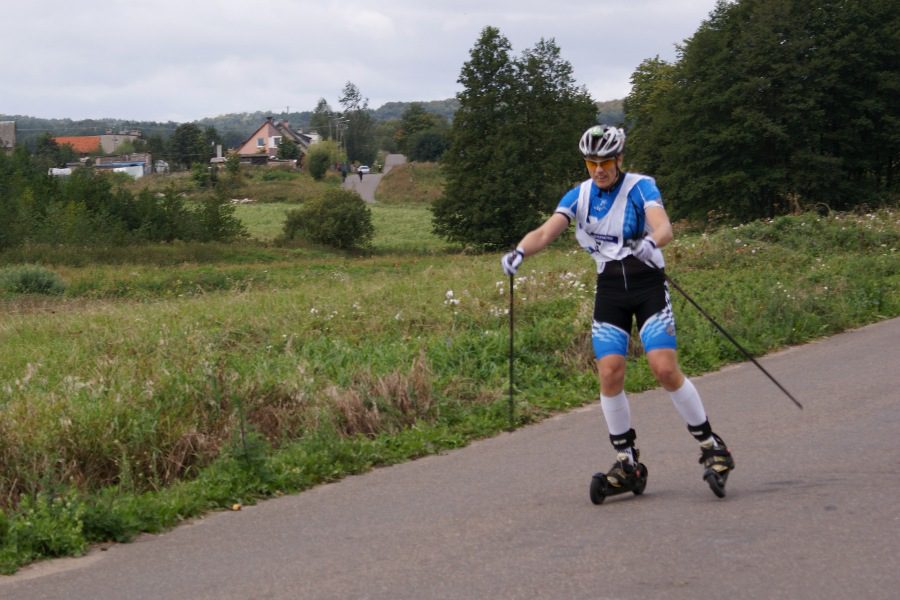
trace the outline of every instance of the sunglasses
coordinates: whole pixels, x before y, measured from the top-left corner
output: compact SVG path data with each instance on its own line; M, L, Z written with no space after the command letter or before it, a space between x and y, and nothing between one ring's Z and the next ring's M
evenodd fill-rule
M612 157L608 158L600 158L594 159L588 158L584 158L584 161L588 169L596 169L597 167L601 167L604 169L611 169L616 163L617 157Z

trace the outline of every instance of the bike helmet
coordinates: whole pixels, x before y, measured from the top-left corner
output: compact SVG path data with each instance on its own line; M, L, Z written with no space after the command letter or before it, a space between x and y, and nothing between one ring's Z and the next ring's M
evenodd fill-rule
M579 143L579 148L584 156L594 156L603 158L617 156L623 152L625 141L625 134L623 129L605 125L597 125L590 128L584 132Z

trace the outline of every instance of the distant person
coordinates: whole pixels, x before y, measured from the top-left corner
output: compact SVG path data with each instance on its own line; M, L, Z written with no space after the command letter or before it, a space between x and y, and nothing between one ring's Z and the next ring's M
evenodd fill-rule
M360 181L362 181L364 174L363 170L359 169L358 170L358 174Z
M502 257L502 268L511 277L525 258L545 248L574 222L576 226L575 238L596 262L598 272L592 326L592 342L600 386L600 404L617 459L608 473L594 475L591 498L595 501L594 484L599 486L599 498L627 491L642 493L647 469L639 462L629 404L624 391L626 358L632 326L635 321L649 365L656 379L669 393L677 411L700 446L705 481L717 496L724 496L724 484L735 463L722 438L713 432L699 393L681 370L677 361L675 324L668 286L663 270L665 263L660 248L673 240L673 230L654 179L649 176L622 171L625 134L621 128L597 125L584 132L579 144L590 178L565 193L553 214L541 226L525 235L515 250Z

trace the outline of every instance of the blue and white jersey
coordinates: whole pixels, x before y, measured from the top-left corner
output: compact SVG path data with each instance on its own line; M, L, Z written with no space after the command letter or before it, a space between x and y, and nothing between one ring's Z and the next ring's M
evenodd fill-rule
M647 208L663 206L661 196L654 179L648 176L634 173L624 173L619 182L609 191L600 190L589 178L563 196L555 211L564 215L576 224L576 240L596 260L598 273L602 272L607 262L622 259L630 255L631 251L626 242L652 232L645 218ZM657 265L664 266L663 254L658 249L654 258Z

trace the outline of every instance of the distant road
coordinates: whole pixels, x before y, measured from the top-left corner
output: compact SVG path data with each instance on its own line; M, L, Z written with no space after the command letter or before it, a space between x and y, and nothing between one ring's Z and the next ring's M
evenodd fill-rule
M234 512L217 513L161 535L151 535L80 558L44 562L0 580L0 597L5 600L120 599L530 599L738 599L896 599L900 585L900 368L900 319L894 319L759 359L806 407L801 412L749 363L736 365L694 380L705 399L714 425L734 450L738 466L728 483L728 498L718 501L702 481L697 448L663 391L632 394L632 411L643 459L649 467L649 482L643 497L618 496L596 507L588 499L590 474L610 466L612 455L599 408L594 405L448 453L374 471Z
M355 173L350 173L344 182L343 187L357 191L364 200L371 203L375 201L375 191L383 175L388 173L393 167L406 162L405 156L398 154L390 154L386 156L384 168L382 173L374 173L366 174L360 179L359 175Z

